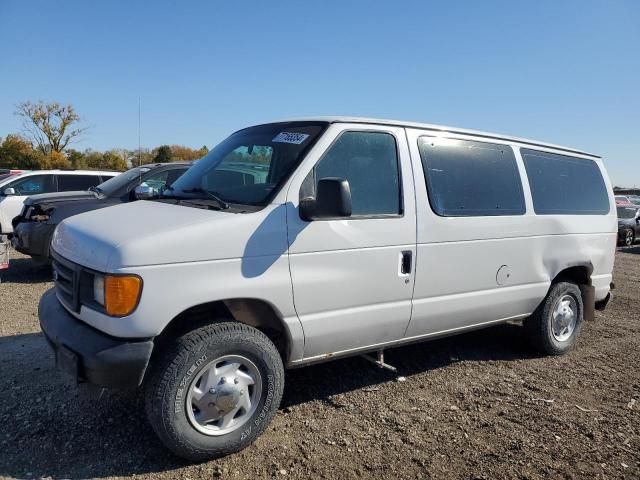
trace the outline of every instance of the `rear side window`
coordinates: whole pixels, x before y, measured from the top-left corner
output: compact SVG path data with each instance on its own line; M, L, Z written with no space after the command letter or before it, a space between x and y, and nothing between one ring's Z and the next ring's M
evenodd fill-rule
M440 138L423 136L419 138L418 145L428 190L429 201L434 212L441 216L490 216L523 215L525 211L524 195L514 153L511 146L464 140Z
M609 213L610 208L608 195L604 180L597 164L592 160L578 158L527 149L521 149L521 151L530 185L535 213L541 215L563 214L578 215L604 215Z
M100 177L96 175L58 175L58 191L62 192L69 191L87 190L90 187L100 185Z
M352 216L398 215L402 213L400 198L400 181L397 150L395 137L390 134L382 132L348 131L341 134L317 164L308 180L314 179L314 187L321 178L336 177L345 179L349 182L352 198Z
M31 195L56 192L55 191L54 175L31 175L5 186L5 187L12 187L16 190L16 195Z

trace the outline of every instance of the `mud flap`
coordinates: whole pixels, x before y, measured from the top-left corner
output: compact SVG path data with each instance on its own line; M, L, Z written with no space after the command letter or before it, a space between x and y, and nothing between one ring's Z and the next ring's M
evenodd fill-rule
M599 311L604 311L608 304L612 298L612 294L610 291L605 298L595 303L595 309Z
M590 321L594 320L595 316L595 287L590 285L579 285L582 297L584 310L583 315L584 321Z

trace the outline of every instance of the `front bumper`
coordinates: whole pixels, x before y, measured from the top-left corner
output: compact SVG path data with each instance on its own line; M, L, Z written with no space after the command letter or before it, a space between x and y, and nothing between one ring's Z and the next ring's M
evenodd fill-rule
M49 259L49 247L56 225L37 222L29 222L25 221L17 224L14 228L14 233L12 239L13 247L20 252L34 257L38 257L44 259Z
M131 388L141 385L153 348L153 340L125 339L109 336L87 325L70 314L61 304L56 296L55 289L50 289L41 298L39 306L39 316L41 328L48 342L55 354L58 369L69 375L78 382L86 382L106 388Z

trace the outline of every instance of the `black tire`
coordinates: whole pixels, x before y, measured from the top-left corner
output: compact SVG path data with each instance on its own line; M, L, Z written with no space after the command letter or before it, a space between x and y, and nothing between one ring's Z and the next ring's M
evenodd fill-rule
M191 461L200 462L237 452L251 444L264 430L275 414L280 403L284 386L284 370L281 357L272 342L260 330L235 322L222 322L201 327L178 338L163 352L153 366L145 388L145 403L147 415L152 427L166 447L178 456ZM239 428L223 435L211 436L200 432L191 424L186 411L187 392L200 371L211 361L226 355L241 355L251 361L259 370L261 377L261 395L253 415Z
M634 231L631 229L625 229L623 233L624 233L623 241L623 245L629 247L633 246L635 239Z
M583 314L584 310L581 292L578 286L572 283L566 282L560 282L552 285L545 299L529 318L524 322L526 334L532 347L541 353L548 355L561 355L567 353L575 347L583 322ZM561 341L554 336L552 329L552 317L554 310L560 301L564 296L569 296L573 298L577 309L576 316L576 322L574 330L568 338Z

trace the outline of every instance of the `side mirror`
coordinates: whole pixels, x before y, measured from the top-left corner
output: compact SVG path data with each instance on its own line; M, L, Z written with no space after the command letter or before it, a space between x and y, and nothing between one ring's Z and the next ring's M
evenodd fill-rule
M9 187L5 189L4 188L3 195L6 196L11 196L16 194L16 192L14 188L13 187Z
M341 178L329 177L320 179L317 186L316 197L307 197L302 199L299 206L301 218L308 221L325 218L341 218L350 217L352 213L352 201L350 189L348 181Z
M138 200L145 200L153 198L156 196L156 190L151 187L145 184L141 184L136 187L134 191L135 198Z

